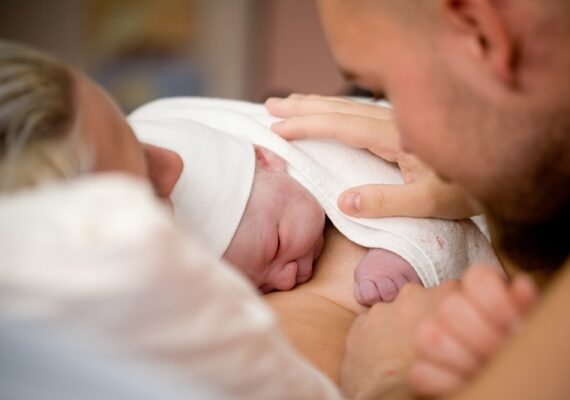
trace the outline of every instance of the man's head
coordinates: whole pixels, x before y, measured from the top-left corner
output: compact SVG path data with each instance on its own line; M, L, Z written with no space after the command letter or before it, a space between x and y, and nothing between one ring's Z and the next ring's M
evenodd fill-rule
M252 190L243 216L236 232L223 257L240 269L258 287L265 293L275 290L288 290L309 280L312 274L313 261L320 255L324 241L323 232L325 217L324 211L315 198L301 185L287 174L285 161L271 150L255 146L256 166Z
M7 191L38 184L46 181L71 178L83 174L110 171L122 171L137 176L151 178L160 197L167 198L174 185L173 177L180 162L172 152L149 145L141 145L136 139L130 127L116 105L104 91L80 73L44 54L20 45L0 41L0 191Z
M404 148L419 155L443 177L463 185L483 204L495 226L499 245L516 261L532 268L535 262L545 267L558 265L567 254L567 245L555 237L557 226L568 222L570 163L570 55L567 50L570 39L570 7L565 0L501 0L319 0L324 27L340 67L358 84L386 95L392 101Z

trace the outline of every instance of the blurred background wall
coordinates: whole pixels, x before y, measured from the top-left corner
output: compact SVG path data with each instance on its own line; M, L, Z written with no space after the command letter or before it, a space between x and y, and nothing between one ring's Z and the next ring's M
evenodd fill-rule
M0 38L20 41L49 52L85 71L109 89L126 111L157 97L181 95L220 97L262 101L270 95L284 95L294 92L328 94L342 94L348 90L335 66L320 28L314 0L20 0L0 0Z

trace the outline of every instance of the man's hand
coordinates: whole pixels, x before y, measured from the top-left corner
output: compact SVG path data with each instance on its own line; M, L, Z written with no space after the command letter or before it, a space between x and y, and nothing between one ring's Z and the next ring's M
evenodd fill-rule
M408 284L403 287L395 301L391 303L378 303L370 309L368 313L361 316L353 323L347 339L347 346L345 358L341 370L341 388L349 398L354 399L376 398L406 384L406 376L411 364L414 360L411 346L419 325L426 318L433 314L441 301L459 285L456 281L449 281L436 288L427 289L415 284Z
M450 219L459 219L469 217L478 213L474 203L463 190L456 186L444 182L429 168L413 155L402 151L399 140L399 135L394 122L392 109L372 103L365 103L334 97L292 95L285 99L272 98L267 100L266 105L270 113L286 120L273 124L272 130L286 139L321 138L335 139L350 146L367 149L387 161L397 163L403 175L405 185L366 185L348 189L338 199L339 208L348 215L359 217L383 217L390 216L435 217Z
M476 267L470 269L463 279L459 288L442 301L433 317L427 319L420 325L414 341L414 348L418 358L411 370L409 380L412 391L421 396L444 396L452 394L468 382L498 351L507 339L518 329L537 299L537 290L530 278L520 274L509 283L500 272L494 268Z

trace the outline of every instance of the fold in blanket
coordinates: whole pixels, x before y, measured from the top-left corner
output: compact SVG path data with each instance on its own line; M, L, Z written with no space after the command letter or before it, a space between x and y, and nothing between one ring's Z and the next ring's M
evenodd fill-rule
M399 217L376 219L358 219L349 217L340 212L337 205L337 199L340 193L350 187L371 183L402 184L403 180L397 167L376 157L366 150L352 148L330 140L307 140L287 142L268 129L272 123L278 120L268 114L264 106L238 101L196 98L172 98L154 101L140 108L130 115L129 119L140 140L182 152L169 138L175 135L193 135L203 131L225 133L271 149L287 161L289 174L309 190L318 200L334 225L348 238L358 244L370 248L383 248L398 254L408 261L417 272L423 284L428 287L436 286L444 280L459 278L468 266L479 263L500 268L500 264L488 240L471 220L453 221ZM242 174L234 172L231 177L219 177L221 182L233 185ZM214 213L219 211L211 208L193 211L200 213ZM185 159L189 169L197 164ZM179 181L178 186L192 183ZM173 199L176 209L177 200Z

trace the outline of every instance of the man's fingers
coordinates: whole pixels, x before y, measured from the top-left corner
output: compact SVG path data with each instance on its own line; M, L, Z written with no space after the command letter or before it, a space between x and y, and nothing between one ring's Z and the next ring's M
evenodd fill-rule
M479 363L476 357L472 354L462 345L458 343L455 339L442 329L440 325L433 318L424 321L418 330L414 343L414 348L417 356L423 360L457 372L459 375L468 376L479 367Z
M327 114L316 114L294 117L273 124L271 128L274 132L288 140L294 139L321 138L334 139L349 146L368 149L380 157L392 162L401 151L397 132L393 123L388 120L380 120L356 115L337 113L329 113Z
M354 101L345 97L335 96L327 96L312 94L305 94L293 93L288 96L287 99L296 99L301 100L308 99L325 101L338 102L349 103Z
M492 355L502 342L504 337L501 333L497 331L493 325L489 324L474 305L464 296L458 293L452 293L443 301L438 310L437 319L445 331L469 349L470 352L483 360Z
M506 279L497 270L487 267L473 267L468 270L462 282L464 292L469 300L489 322L502 331L505 332L509 330L511 325L518 323L520 316L515 303L511 298L507 285Z
M372 103L363 103L335 97L308 96L300 95L293 95L286 99L274 98L270 98L265 103L268 110L272 115L283 118L308 115L328 113L339 113L355 115L377 119L392 119L393 113L391 109Z
M422 182L425 187L426 192L431 201L428 205L432 208L432 214L428 216L446 219L450 219L454 220L468 218L477 215L481 213L480 205L460 186L442 181L438 176L432 173Z
M425 190L421 183L416 183L396 185L379 184L377 185L366 185L353 188L344 192L339 196L338 205L341 211L348 215L356 217L367 217L371 218L395 216L424 217L429 217L433 216L433 206L430 200L426 195Z
M402 151L399 141L399 135L393 122L391 110L374 104L361 103L340 98L313 96L293 95L286 99L269 99L266 104L268 109L275 115L288 118L272 125L273 131L288 140L313 138L332 139L352 147L366 149L386 161L397 163L401 170L405 185L364 186L355 190L350 190L339 198L339 207L346 214L357 217L385 217L389 216L434 217L448 219L460 219L472 216L478 211L469 196L457 186L445 183L417 158Z
M417 362L412 368L409 375L409 381L413 391L416 395L425 396L440 396L449 394L461 387L465 383L464 379L459 375L454 373L448 369L439 366L431 363Z

